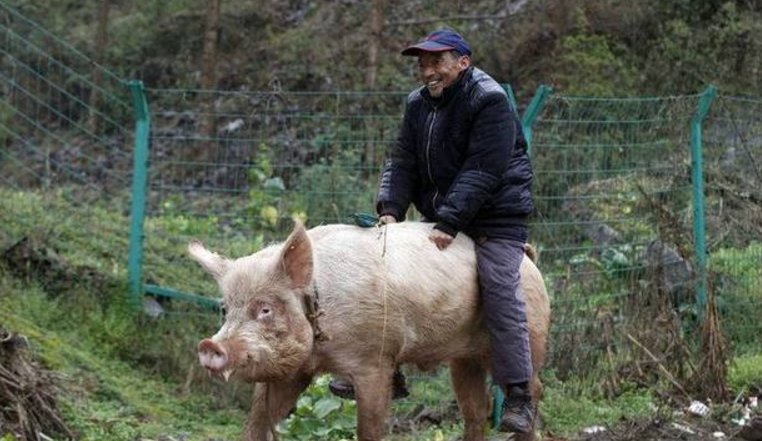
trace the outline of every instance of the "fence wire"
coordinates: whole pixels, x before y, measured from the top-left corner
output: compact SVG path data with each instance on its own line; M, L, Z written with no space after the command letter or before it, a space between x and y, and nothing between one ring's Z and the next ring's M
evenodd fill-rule
M117 224L95 215L96 211L113 210L112 215L128 216L123 207L114 210L115 205L129 200L132 168L132 128L131 105L123 82L68 44L51 34L4 3L0 3L0 197L4 204L14 204L12 209L0 209L0 244L7 250L35 236L66 238L68 242L60 252L67 257L78 255L76 261L95 267L110 266L98 256L108 254L104 250L117 248L126 251L126 230L119 233L118 239L93 244L92 234L113 232ZM16 216L22 195L26 195L29 216ZM117 265L116 277L124 277L126 265Z
M693 234L690 161L690 123L697 109L699 96L631 99L601 99L552 96L534 127L533 160L536 174L535 187L537 213L531 236L541 249L540 264L553 297L554 321L551 349L551 364L561 379L571 376L603 377L612 394L625 380L641 381L640 375L653 375L657 363L673 357L681 369L680 335L693 328L684 326L696 318ZM659 354L663 360L651 360L639 345Z
M549 367L560 378L602 378L604 392L616 394L626 383L649 384L658 378L658 366L669 366L679 378L690 375L689 352L697 343L696 326L701 316L696 300L697 272L690 126L698 107L700 95L633 99L569 97L551 94L533 127L536 211L530 241L540 249L540 265L552 297L553 323ZM407 92L264 92L149 89L147 95L152 122L144 231L144 282L178 291L217 297L217 289L185 255L188 239L203 238L209 247L231 256L249 254L270 241L285 238L294 215L313 225L349 221L352 212L371 212L381 165L397 134ZM7 247L38 229L56 235L70 250L80 250L95 267L107 248L127 249L133 139L131 105L125 82L106 71L96 76L88 58L0 3L0 195L5 204L26 198L34 205L22 219L11 219L0 209L0 238ZM712 106L704 127L703 151L710 291L715 295L724 332L736 352L757 350L762 308L762 196L761 192L762 100L721 96ZM110 243L91 244L93 234L119 238ZM115 273L123 277L125 263L114 262ZM47 212L63 213L56 219L43 216Z
M710 260L710 283L715 290L725 336L734 344L737 351L757 351L761 327L757 317L762 316L762 224L762 194L761 189L762 179L762 100L747 98L720 96L708 118L704 146L705 169L707 204L706 219Z

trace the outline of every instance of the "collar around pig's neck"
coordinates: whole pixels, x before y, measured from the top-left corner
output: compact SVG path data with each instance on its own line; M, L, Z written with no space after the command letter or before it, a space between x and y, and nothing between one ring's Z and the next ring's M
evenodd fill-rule
M312 288L312 293L304 293L304 303L306 314L305 313L307 319L310 323L313 331L314 340L318 342L328 341L330 338L327 334L322 331L319 325L319 317L323 315L324 311L320 309L319 300L319 294L316 282L313 281Z

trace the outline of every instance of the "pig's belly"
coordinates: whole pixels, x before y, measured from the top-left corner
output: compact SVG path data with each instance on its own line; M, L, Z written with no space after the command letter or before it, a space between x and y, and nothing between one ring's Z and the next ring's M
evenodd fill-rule
M479 333L467 336L460 336L454 339L424 342L404 348L398 359L399 364L414 364L420 369L426 371L432 370L441 364L453 359L473 359L484 362L489 359L489 349L488 340L486 332L479 332Z
M404 336L397 360L401 363L417 364L422 370L429 370L446 361L457 358L487 358L489 350L489 339L483 320L477 296L471 293L453 292L436 302L409 307L403 321L397 325L401 327L399 334Z

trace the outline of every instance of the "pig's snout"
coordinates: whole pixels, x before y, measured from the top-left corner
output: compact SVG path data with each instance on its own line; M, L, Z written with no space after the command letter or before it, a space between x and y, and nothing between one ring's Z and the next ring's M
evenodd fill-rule
M217 373L226 369L228 362L228 355L226 350L222 346L208 338L199 342L197 350L200 364L211 372Z

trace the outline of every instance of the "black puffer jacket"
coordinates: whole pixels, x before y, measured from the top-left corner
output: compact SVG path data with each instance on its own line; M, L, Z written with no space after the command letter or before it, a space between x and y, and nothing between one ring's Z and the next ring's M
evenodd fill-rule
M454 235L460 230L473 237L485 236L510 238L522 241L527 239L527 218L534 208L531 194L532 170L521 125L502 87L483 71L470 66L438 99L432 98L424 86L409 95L400 134L382 175L377 202L377 213L393 215L398 221L403 219L411 201L426 219L437 222L436 228Z

